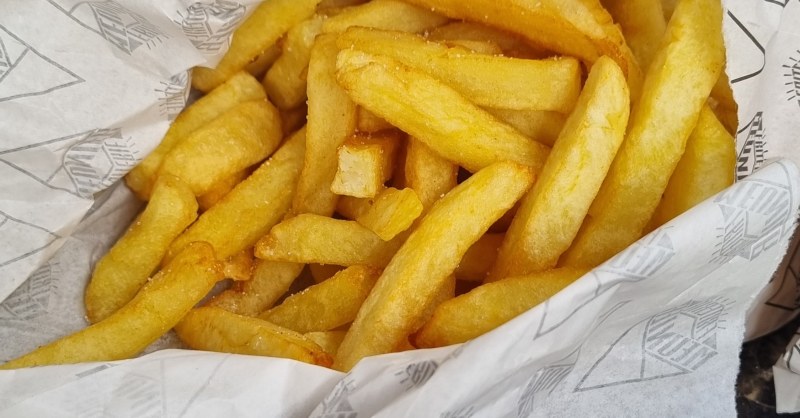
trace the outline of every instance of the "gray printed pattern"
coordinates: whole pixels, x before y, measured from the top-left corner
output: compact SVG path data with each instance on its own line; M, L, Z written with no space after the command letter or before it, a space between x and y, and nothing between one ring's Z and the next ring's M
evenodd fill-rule
M55 233L45 228L20 219L15 218L10 215L0 211L0 236L4 237L0 245L0 267L3 267L42 251L49 246L60 237ZM41 243L34 247L21 247L15 244L27 241Z
M184 34L192 43L196 49L207 54L215 54L228 47L231 35L246 14L246 7L236 1L222 0L215 0L211 3L197 2L189 6L186 10L177 12L180 18L176 22L181 28Z
M800 107L800 49L794 52L796 54L789 57L788 56L787 63L782 66L787 71L783 74L786 80L784 84L787 88L786 94L787 101L794 102Z
M736 176L737 180L741 180L745 178L761 167L766 159L767 149L766 150L765 129L763 119L763 112L759 111L753 117L748 124L741 128L737 133L737 140L741 145L737 155Z
M50 300L56 290L53 276L61 273L60 263L51 261L34 272L23 285L18 288L4 301L0 305L0 322L5 321L30 321L47 314L50 304Z
M170 121L173 121L180 113L186 105L190 89L189 76L189 72L183 72L173 76L169 80L160 82L161 86L156 92L158 99L158 105L160 114Z
M521 418L530 416L535 410L537 406L536 401L541 398L541 395L550 395L561 382L571 373L575 366L580 355L580 347L564 358L535 372L528 382L523 390L518 402L517 411L517 416Z
M318 416L321 418L357 418L358 414L351 405L348 398L352 393L356 391L356 386L354 380L345 377L333 388L328 396L321 402L321 411Z

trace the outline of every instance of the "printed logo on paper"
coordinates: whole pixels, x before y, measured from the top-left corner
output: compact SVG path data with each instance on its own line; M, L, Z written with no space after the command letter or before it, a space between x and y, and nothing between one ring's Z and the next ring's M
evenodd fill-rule
M535 411L537 404L537 400L552 393L555 388L565 379L573 369L578 359L580 352L580 347L566 357L554 363L535 372L524 388L518 401L517 412L517 416L521 418L528 417Z
M763 112L757 112L753 118L747 125L737 132L737 144L741 144L741 148L738 152L736 174L737 180L741 180L748 176L763 165L767 153L764 133Z
M613 342L606 352L600 357L583 377L575 388L575 392L587 391L607 387L659 379L689 374L703 367L707 362L718 354L716 337L729 307L733 302L727 299L718 297L709 300L691 301L684 304L664 311L632 326ZM630 356L632 348L638 348L638 356L634 357Z
M96 0L92 1L70 0L48 0L52 5L83 27L101 36L114 46L129 55L141 47L151 49L170 37L159 28L140 15L126 8L112 0Z
M16 99L42 95L86 81L73 72L39 52L0 24L0 103Z
M59 263L52 261L37 270L0 305L0 321L5 320L31 320L39 317L47 313L50 301L50 297L54 287L53 280L53 276L61 273Z
M404 386L406 390L419 387L425 384L434 374L437 370L439 365L436 361L429 360L419 362L410 364L394 374L400 378L400 384Z
M470 418L474 416L475 412L475 407L471 405L469 406L463 407L452 411L448 411L440 414L440 418Z
M231 34L244 17L246 12L246 7L236 1L216 0L211 3L204 3L198 2L191 5L184 11L179 11L180 20L176 21L181 27L184 34L192 43L196 49L207 54L215 54L228 46Z
M358 414L351 405L348 399L351 394L355 391L355 384L351 379L345 378L338 383L327 397L322 402L322 411L319 418L357 418Z
M765 251L778 243L790 231L788 226L792 210L791 203L791 190L784 185L763 180L749 178L739 182L737 186L728 189L719 194L714 201L722 212L724 225L721 229L711 263L724 263L738 256L748 260L753 260Z
M797 49L796 55L788 57L788 62L782 66L785 70L784 74L787 98L787 101L794 102L800 107L800 49Z
M173 121L184 108L189 94L189 78L187 72L182 72L170 78L169 80L160 82L161 87L155 90L158 98L159 108L160 114L170 121Z
M45 228L24 220L16 218L6 213L0 212L0 235L3 239L0 243L0 268L31 256L40 252L52 244L59 236L55 233ZM29 242L29 245L20 245L19 243Z

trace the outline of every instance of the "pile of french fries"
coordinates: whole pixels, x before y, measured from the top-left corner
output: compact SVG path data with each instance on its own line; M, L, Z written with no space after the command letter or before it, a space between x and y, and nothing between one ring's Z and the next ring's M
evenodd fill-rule
M725 77L720 0L528 0L265 0L234 33L229 51L215 68L194 68L193 87L206 93L175 120L159 147L126 176L127 184L148 205L98 265L84 294L89 327L2 365L2 369L133 357L172 328L189 348L287 358L347 371L366 356L463 342L484 334L545 300L649 232L733 183L736 106ZM221 280L230 286L208 297Z

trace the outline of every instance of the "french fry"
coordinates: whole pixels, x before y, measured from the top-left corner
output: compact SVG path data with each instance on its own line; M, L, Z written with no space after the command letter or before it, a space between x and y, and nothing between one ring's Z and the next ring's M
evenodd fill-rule
M232 190L235 186L245 179L250 173L249 169L245 169L216 183L205 193L197 197L197 202L199 205L200 210L204 212L213 206Z
M701 110L723 66L724 58L721 23L722 19L721 4L716 0L700 0L679 3L669 24L665 38L647 74L641 98L632 112L630 126L624 142L590 210L587 218L572 246L564 255L561 264L571 266L594 266L606 260L638 239L652 216L668 183L669 178L683 153L686 141L697 122ZM683 71L692 67L694 71Z
M280 111L281 123L284 136L288 136L294 133L298 130L306 125L307 119L307 108L304 104L299 107L294 109L284 111Z
M712 111L706 105L701 112L696 126L687 142L686 148L670 179L660 203L647 230L652 230L676 217L687 210L733 184L736 159L735 140L717 119Z
M561 131L566 120L566 115L556 112L533 110L519 110L497 109L486 108L484 109L494 116L499 120L514 128L526 136L542 144L552 147Z
M263 52L255 59L244 67L244 70L256 78L261 78L276 61L281 55L282 49L280 39L268 49Z
M224 277L236 281L247 281L251 279L254 265L254 257L252 248L248 248L227 258L223 263L223 273Z
M388 265L359 311L339 350L334 367L338 370L349 370L364 356L389 352L399 345L413 330L425 313L425 308L435 297L443 282L450 277L467 249L485 233L489 226L514 204L526 192L533 182L532 169L510 162L502 162L490 166L478 172L450 192L433 207L410 236Z
M506 277L528 274L553 268L575 238L624 138L630 111L630 97L624 76L614 61L603 56L593 65L575 110L568 119L534 187L523 200L511 224L498 254L497 260L487 279L492 282Z
M664 17L666 21L670 20L672 16L676 6L678 2L678 0L661 0L663 12L664 12Z
M257 242L255 255L266 260L302 263L332 264L344 266L359 265L382 267L387 264L402 243L399 238L388 242L382 240L376 234L354 221L338 220L314 214L301 214L284 221L272 228L268 234Z
M292 27L313 15L320 0L272 0L261 3L255 10L234 32L230 47L215 69L196 67L193 72L192 86L200 91L207 92L224 82L234 74L243 69L265 51L269 50L278 40L285 33Z
M263 313L259 317L276 325L302 333L314 331L329 331L352 322L363 302L374 285L381 271L375 268L357 265L346 268L323 282L312 286L299 293L290 296L279 305Z
M730 82L725 70L722 70L717 82L712 89L711 96L716 103L713 109L718 119L732 135L736 134L738 127L738 106L734 98Z
M302 22L290 29L283 44L283 52L266 74L263 80L263 86L271 101L281 110L293 109L302 104L306 98L307 74L311 50L316 36L321 32L323 17L319 15L314 15L309 19Z
M457 41L462 40L492 42L497 44L502 50L504 55L513 57L533 59L546 57L547 53L543 49L533 46L521 36L495 28L473 22L457 21L432 29L428 35L428 39L435 41Z
M468 341L496 328L548 299L586 273L587 269L561 268L528 275L509 278L498 282L485 284L441 304L435 311L432 317L413 338L414 344L421 348L439 347Z
M375 198L360 198L348 196L342 196L338 199L336 212L349 220L355 220L360 216L367 212L371 208L374 203Z
M337 78L352 99L357 103L428 145L433 151L473 172L496 162L510 160L532 167L535 173L540 170L549 152L549 148L524 136L512 128L500 122L449 87L427 75L388 58L373 56L359 51L343 50L339 53Z
M394 128L392 125L362 107L358 107L358 111L357 130L360 132L366 132L371 133Z
M357 115L356 106L336 82L335 74L337 50L336 35L319 35L312 49L308 72L308 117L305 162L298 186L292 209L294 213L313 213L328 216L335 211L337 196L330 190L337 168L337 159L336 150L354 133Z
M422 32L448 22L446 18L427 9L411 5L399 0L374 0L365 4L347 9L325 21L323 25L323 33L340 33L353 26L371 27L388 30L394 30L406 32Z
M100 361L109 361L130 358L138 354L177 324L186 313L205 296L222 277L220 267L215 259L212 247L206 243L198 242L190 245L170 263L168 267L154 276L131 301L105 319L71 335L64 337L0 366L3 370L48 365Z
M189 243L195 241L205 241L210 243L214 248L218 257L224 259L251 246L275 224L280 221L288 210L295 191L294 187L303 164L305 131L301 130L290 138L275 154L238 185L219 202L200 216L198 220L172 243L168 252L167 258L179 252Z
M337 169L331 185L331 191L337 194L365 198L375 197L384 187L384 183L391 178L394 168L396 152L401 144L402 133L395 130L390 130L367 134L357 133L342 144L337 151Z
M579 61L571 58L540 60L529 60L479 54L460 48L449 48L445 45L427 41L419 35L355 27L349 29L340 36L337 43L340 49L352 48L373 55L385 56L431 75L449 86L479 106L506 109L525 109L569 112L574 106L580 91L581 73Z
M176 177L162 176L155 184L150 202L141 214L128 230L96 265L85 293L86 314L90 323L99 322L115 312L132 299L156 269L172 241L197 218L197 203L190 189Z
M317 11L324 11L330 9L337 9L359 5L364 3L369 0L321 0L317 7Z
M188 346L195 349L240 354L286 358L322 366L329 366L332 362L331 356L315 343L302 335L260 319L235 314L222 309L211 307L201 307L190 311L175 328L177 335Z
M458 47L463 48L472 52L487 55L502 55L503 51L498 44L490 41L464 40L451 40L449 41L442 41L443 44L450 48Z
M308 267L313 279L314 279L315 283L320 283L327 280L335 275L335 274L344 269L344 267L335 265L321 264L309 264Z
M195 131L177 144L165 157L157 175L173 175L186 182L197 196L207 193L216 184L259 162L268 156L278 147L283 136L281 130L279 114L275 108L265 100L257 100L239 104L213 121Z
M387 188L376 197L372 206L363 214L356 219L358 223L368 228L385 241L389 241L402 232L407 230L421 214L423 210L423 206L420 200L412 189L408 188L401 190L393 188Z
M333 330L335 331L313 332L305 333L304 336L322 348L325 352L334 357L346 333L344 330Z
M424 306L421 310L422 314L417 319L415 323L411 326L409 334L404 337L399 345L392 351L394 352L407 350L415 347L411 344L410 340L414 334L426 323L431 319L436 309L443 303L455 297L456 277L451 274L444 279L434 293L434 295Z
M498 252L506 234L498 233L487 233L475 242L466 252L455 271L456 279L476 282L483 282L486 278L497 259Z
M217 295L208 302L208 306L220 308L237 314L254 317L273 306L289 289L292 284L302 271L304 264L275 262L256 259L250 280L242 281L234 283L233 287L224 291Z
M662 6L662 0L599 0L608 11L621 29L626 41L642 70L647 71L657 51L662 38L666 30L666 23Z
M409 138L405 163L405 171L406 185L415 191L422 204L425 213L437 201L457 185L458 166L446 160L435 153L423 142L413 138Z
M201 98L181 112L172 124L161 142L155 149L126 175L126 183L137 195L141 200L148 200L159 169L166 155L184 138L199 128L241 103L253 100L264 99L266 95L257 80L245 72L240 72L235 74L227 81Z

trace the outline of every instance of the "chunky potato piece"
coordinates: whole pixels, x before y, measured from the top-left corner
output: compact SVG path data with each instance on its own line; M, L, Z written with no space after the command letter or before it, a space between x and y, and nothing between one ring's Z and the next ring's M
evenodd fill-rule
M552 147L561 131L566 121L566 115L556 112L533 110L519 110L497 109L486 108L485 110L501 121L516 129L521 133L542 144Z
M273 65L280 56L282 51L280 39L268 49L262 53L255 59L245 66L244 70L253 76L259 78L264 75L267 70Z
M347 9L325 21L323 27L323 32L330 33L340 33L353 26L369 27L407 32L421 32L438 26L446 22L447 18L427 9L411 5L399 0L374 0L362 5Z
M324 17L316 15L311 18L297 25L288 31L283 46L283 51L281 55L269 70L263 80L264 87L269 97L278 108L282 110L292 109L302 104L306 98L307 74L311 51L315 38L321 31Z
M385 241L389 241L402 232L407 230L421 214L423 210L422 204L414 191L409 188L401 190L393 188L387 188L377 196L370 208L356 219L358 223L368 228Z
M601 0L602 3L620 27L627 43L635 56L642 70L646 71L658 50L659 45L666 30L666 24L662 7L661 0Z
M364 132L371 133L394 128L391 124L362 107L358 107L358 111L357 130L360 132Z
M463 257L455 271L456 279L477 282L482 282L485 280L496 261L500 247L505 237L505 234L499 233L488 233L484 235L469 248Z
M394 168L396 153L402 139L401 133L395 130L366 134L356 134L345 142L337 151L338 161L337 170L331 185L331 191L339 195L367 198L375 197L384 187L384 183L391 178Z
M441 157L430 149L425 143L414 138L409 138L405 163L405 175L406 185L414 191L422 204L425 212L431 208L433 204L454 188L457 184L458 166Z
M216 183L205 193L197 197L197 202L201 211L206 211L218 202L250 174L250 169L245 169Z
M128 230L96 265L91 279L86 289L85 297L86 315L91 323L95 323L106 318L123 306L134 297L157 267L173 240L197 218L197 203L190 189L176 177L162 176L155 184L150 202Z
M456 21L436 28L430 31L427 38L433 41L458 41L463 40L495 43L501 48L504 55L512 57L533 59L546 57L547 53L543 49L536 47L519 35L494 28L474 22Z
M321 264L309 264L308 267L313 279L316 283L320 283L332 277L337 273L343 270L344 267L335 265Z
M338 199L336 212L345 218L351 220L355 220L360 216L367 212L371 208L374 203L374 199L368 198L359 198L348 196L342 196Z
M321 347L325 352L334 357L346 333L344 330L333 330L335 331L312 332L305 333L303 336L312 341Z
M217 295L208 302L208 306L217 307L238 314L248 316L256 316L265 310L270 308L287 292L294 281L302 272L304 264L277 262L262 260L255 260L251 278L245 281L238 281L230 288Z
M254 262L253 248L248 248L227 258L223 263L223 273L224 277L236 281L246 281L251 280L255 261Z

